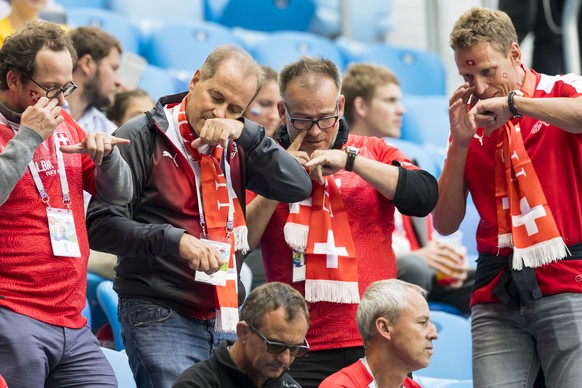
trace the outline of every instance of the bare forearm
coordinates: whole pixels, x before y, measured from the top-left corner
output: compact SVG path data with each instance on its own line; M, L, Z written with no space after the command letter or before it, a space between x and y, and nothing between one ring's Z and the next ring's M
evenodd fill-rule
M248 239L250 249L255 249L259 244L261 238L272 216L276 209L278 202L261 196L258 196L248 204L246 208L246 220L248 231Z
M399 175L399 171L398 167L386 164L360 156L358 156L354 162L353 172L357 174L385 197L393 201L395 194Z
M435 229L440 233L444 235L450 234L457 230L464 217L466 204L467 190L465 187L464 172L464 168L468 151L468 147L457 146L452 142L447 156L442 173L439 179L439 198L436 206L433 212L433 221Z
M526 116L538 119L556 126L568 132L575 133L582 133L582 97L574 98L528 98L515 96L514 103L516 109L522 116Z

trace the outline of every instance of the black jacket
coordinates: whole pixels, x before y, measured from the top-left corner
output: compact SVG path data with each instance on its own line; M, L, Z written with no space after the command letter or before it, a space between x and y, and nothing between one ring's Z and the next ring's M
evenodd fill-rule
M162 97L152 112L149 119L146 113L128 121L115 132L116 136L132 140L129 145L118 147L132 172L134 192L133 198L127 206L109 206L93 198L88 210L87 225L91 249L118 255L114 288L120 296L144 298L199 319L213 318L215 314L214 286L193 282L194 271L189 268L187 261L179 256L179 243L184 232L199 238L201 231L199 220L194 172L187 159L168 137L176 134L167 132L169 125L164 106L180 104L185 94ZM311 194L311 182L306 172L293 157L265 135L264 129L252 121L241 119L246 125L239 139L228 147L228 155L233 186L243 208L245 204L245 188L269 198L284 202L295 202L303 200ZM237 263L239 271L243 258L237 258ZM239 299L244 298L244 292L239 292Z
M223 341L210 358L202 362L196 364L185 370L173 386L173 388L219 388L256 388L257 386L251 381L246 373L235 366L226 347L233 344L231 342ZM285 372L278 378L269 380L262 386L265 388L302 388L290 375Z

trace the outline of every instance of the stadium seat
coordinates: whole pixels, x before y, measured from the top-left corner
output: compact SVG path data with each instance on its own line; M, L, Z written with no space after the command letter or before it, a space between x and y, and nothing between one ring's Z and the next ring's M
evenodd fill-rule
M438 335L438 340L432 342L434 347L429 367L414 372L414 375L445 379L466 380L472 379L472 356L471 333L471 325L468 319L442 311L431 311L431 322L435 325Z
M143 54L149 63L166 69L189 70L193 73L201 66L210 52L218 46L224 44L241 44L230 30L217 24L209 22L194 22L190 23L165 23L150 31L150 35L145 43Z
M374 63L386 66L392 70L398 78L404 95L446 95L446 75L444 65L438 56L428 51L422 51L410 48L393 46L382 43L368 45L368 48L357 54L356 60L360 62Z
M456 315L463 316L463 314L459 309L452 305L447 303L441 302L428 301L429 309L431 312L435 311L439 311L448 313Z
M141 77L138 83L137 87L144 90L156 101L163 96L177 93L186 90L178 90L178 80L173 77L168 71L159 67L152 65L146 65L142 72Z
M315 5L313 0L255 0L251 3L247 0L229 0L225 6L218 20L219 23L229 27L239 27L262 31L307 31L315 13Z
M402 125L402 138L420 144L430 144L435 146L444 150L448 142L450 131L448 111L449 101L447 96L429 95L420 96L408 95L404 91L404 96L402 102L405 109Z
M344 66L344 61L340 51L331 40L306 32L275 32L265 39L260 41L255 44L252 54L257 61L261 64L273 67L276 71L280 71L284 65L297 59L302 56L320 56L332 60L342 71Z
M466 208L465 216L459 228L459 229L463 234L463 244L467 249L467 254L470 259L469 264L474 266L474 261L478 253L476 245L476 232L480 221L480 217L476 208L474 204L470 198L468 198Z
M114 372L120 388L135 388L136 384L129 363L127 355L125 353L102 347L101 349L108 361L112 367Z
M245 294L247 297L250 293L252 288L253 274L251 268L245 263L243 263L241 268L240 275L240 279L245 289Z
M171 5L162 1L156 0L109 0L109 5L110 9L123 15L127 18L138 19L158 19L167 22L185 22L205 20L204 13L204 5L202 0L172 0Z
M60 5L65 9L78 8L92 8L107 9L108 0L56 0L56 3Z
M118 295L113 289L113 281L103 281L97 288L97 298L108 319L112 329L115 345L115 349L119 351L125 349L121 335L121 329L117 313L118 301Z
M90 329L91 329L92 325L91 314L91 307L89 303L88 299L86 299L86 304L81 313L87 320L87 324Z
M73 27L84 26L92 26L97 27L114 36L118 39L124 51L130 51L135 53L139 53L140 41L140 32L138 27L122 15L109 10L89 8L72 8L66 10L68 23Z
M342 35L343 35L355 40L367 42L376 42L385 40L387 34L393 26L392 8L394 0L343 0L342 3Z
M438 179L440 169L435 160L430 156L422 145L402 139L398 139L386 137L386 142L395 146L409 159L414 163L434 176Z
M91 320L92 325L90 327L95 334L103 325L107 323L107 318L97 299L97 286L106 279L94 273L88 272L87 275L87 286L86 295L88 303L90 307L91 313Z

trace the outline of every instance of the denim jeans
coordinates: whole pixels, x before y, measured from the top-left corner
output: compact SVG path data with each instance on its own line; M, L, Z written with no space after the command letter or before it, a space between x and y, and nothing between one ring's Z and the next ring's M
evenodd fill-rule
M547 296L535 301L529 306L522 305L517 309L510 309L499 303L483 304L476 305L472 308L473 382L475 388L514 387L532 387L540 365L544 371L547 388L580 386L582 379L582 310L582 294L567 293Z
M235 333L221 333L214 330L215 320L198 320L147 300L136 298L121 298L118 313L122 331L122 337L132 370L138 386L142 388L170 388L184 370L193 364L207 359L223 339L235 340Z

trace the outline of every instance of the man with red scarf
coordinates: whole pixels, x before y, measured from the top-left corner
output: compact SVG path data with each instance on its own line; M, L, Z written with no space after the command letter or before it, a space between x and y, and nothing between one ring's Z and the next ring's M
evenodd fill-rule
M466 199L469 191L481 217L476 237L479 254L472 298L473 378L475 387L512 386L531 386L541 364L548 387L576 386L582 378L582 332L579 328L582 312L582 184L581 175L582 141L582 77L571 74L552 76L538 73L524 66L514 27L506 13L494 10L473 7L458 19L449 38L457 67L465 82L454 93L450 100L451 139L439 187L439 201L433 214L435 227L442 235L456 231L464 216Z
M309 196L311 186L308 175L294 159L265 134L265 129L241 116L260 88L262 79L261 69L247 52L237 47L223 46L214 50L194 75L186 93L162 98L153 110L128 121L115 134L133 141L122 153L133 172L134 196L128 207L108 206L96 200L91 202L88 212L88 226L92 248L118 255L114 288L120 296L120 318L123 338L131 366L139 386L170 387L182 372L194 363L207 359L214 348L224 339L233 339L238 320L238 307L245 294L239 289L238 278L243 254L248 250L247 233L244 216L245 188L280 201L295 202Z
M311 173L313 188L310 199L289 205L257 197L248 205L249 243L254 247L260 239L267 281L281 281L292 285L304 295L309 304L311 327L306 337L311 347L309 357L295 361L289 373L304 387L316 387L324 378L363 357L364 353L355 315L361 295L371 282L396 277L396 260L391 246L395 205L404 214L423 216L431 211L437 200L436 179L426 172L411 164L399 150L378 138L349 135L347 126L342 119L345 101L341 92L341 75L336 65L331 60L305 57L284 67L279 78L281 97L278 107L283 126L278 130L277 139Z

